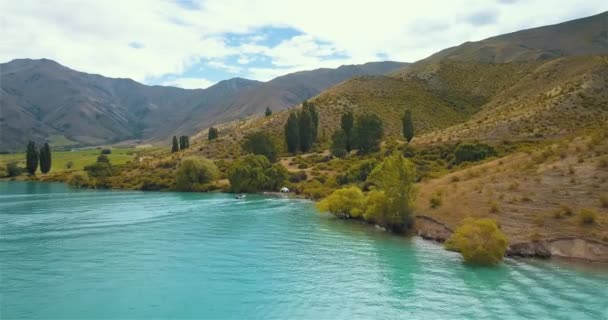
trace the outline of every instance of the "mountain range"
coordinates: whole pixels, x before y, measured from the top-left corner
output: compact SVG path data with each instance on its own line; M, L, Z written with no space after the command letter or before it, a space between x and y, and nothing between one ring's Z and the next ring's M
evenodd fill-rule
M21 149L28 139L51 140L56 145L97 145L131 140L148 141L166 141L171 135L193 134L211 126L263 113L267 106L277 112L295 106L305 99L312 99L318 105L323 127L331 132L336 126L340 113L349 108L356 112L371 111L380 115L385 121L389 135L399 133L399 118L406 108L411 109L419 132L431 140L528 138L565 134L586 125L602 124L608 115L608 11L597 15L554 25L520 31L446 49L412 64L393 62L377 62L293 73L265 82L236 78L220 82L206 89L188 90L170 87L147 86L128 79L114 79L75 71L49 60L15 60L0 65L2 97L0 104L0 150ZM278 131L286 114L280 112L271 119L249 122L250 129L265 127Z
M350 65L332 69L327 68L293 73L265 82L236 78L222 81L206 89L189 90L171 87L145 85L129 79L117 79L75 71L51 60L18 59L0 65L2 98L0 102L0 151L15 150L23 147L28 140L49 141L56 146L79 146L107 144L131 140L151 141L164 140L173 135L190 135L211 125L263 112L268 107L276 111L288 108L323 91L333 85L357 75L389 73L407 65L399 62L374 62L361 65Z

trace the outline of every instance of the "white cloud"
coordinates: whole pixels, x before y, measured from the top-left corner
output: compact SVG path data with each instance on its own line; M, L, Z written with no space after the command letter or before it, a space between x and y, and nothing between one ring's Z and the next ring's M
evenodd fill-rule
M55 1L0 1L0 62L18 58L50 58L77 70L117 77L129 77L139 81L147 79L159 79L168 74L182 74L187 68L208 60L210 65L242 76L251 76L262 79L288 72L349 63L361 63L376 60L381 53L389 59L401 61L415 61L447 47L521 29L550 24L597 13L608 9L605 0L589 0L582 2L563 0L532 0L515 2L475 0L451 1L429 1L381 0L367 1L337 0L333 1L319 0L296 1L272 0L208 0L188 9L166 0L104 0L59 0ZM253 35L237 48L229 46L224 39L223 33L249 33L261 27L293 28L303 33L272 47L262 45L265 35ZM259 55L268 56L273 67L243 67L245 61ZM225 61L228 56L237 57L235 65L227 65Z
M162 85L167 86L172 86L181 88L186 89L204 89L211 86L217 83L203 78L191 78L185 77L183 78L178 78L170 80L167 80L161 83Z

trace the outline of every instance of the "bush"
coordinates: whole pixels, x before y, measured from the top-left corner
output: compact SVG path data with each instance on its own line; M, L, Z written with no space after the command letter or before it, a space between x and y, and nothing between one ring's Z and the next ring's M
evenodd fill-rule
M442 201L441 194L437 193L436 193L432 195L429 201L430 205L430 207L434 209L439 207L442 205Z
M299 170L301 171L294 172L290 172L289 175L289 181L293 183L298 183L302 181L306 181L307 179L307 174L305 171Z
M216 165L210 160L201 157L191 156L192 157L187 157L182 160L175 174L176 180L176 189L182 191L192 191L199 190L202 186L202 185L210 182L216 179L219 175L219 171Z
M113 175L114 171L110 162L106 155L100 155L98 158L96 163L92 165L85 166L84 169L90 177L101 178L107 177Z
M74 164L73 161L69 161L65 163L65 168L69 170L70 169L72 168Z
M348 188L338 189L333 192L327 197L318 203L317 206L318 210L329 212L340 218L360 218L365 211L365 198L361 190L356 187L350 187Z
M83 172L73 172L68 180L68 184L71 186L76 187L85 187L89 185L89 179L87 174Z
M499 263L503 258L508 245L508 241L506 237L498 227L495 221L491 219L477 219L467 218L445 243L446 249L460 252L467 263L486 265L493 265Z
M477 144L465 143L462 144L458 145L454 152L455 160L454 158L455 164L459 164L466 161L471 162L481 161L487 157L492 156L496 154L494 148L488 145L476 143Z
M228 170L227 175L233 192L257 192L263 190L271 190L275 191L280 188L288 177L288 174L284 167L279 163L271 165L268 159L262 155L255 155L249 154L233 163Z
M5 173L7 177L15 177L21 175L22 171L23 173L23 168L19 167L17 162L15 161L8 161L10 162L6 163L6 171Z
M597 212L591 209L584 208L579 211L578 216L579 221L583 224L593 224L597 220L597 216L598 216Z
M101 154L106 155L111 154L112 152L112 150L110 149L102 149L101 152Z
M246 152L251 153L257 155L262 155L266 157L270 162L276 162L278 157L278 142L276 138L265 132L256 132L247 135L244 140L243 144L243 148Z

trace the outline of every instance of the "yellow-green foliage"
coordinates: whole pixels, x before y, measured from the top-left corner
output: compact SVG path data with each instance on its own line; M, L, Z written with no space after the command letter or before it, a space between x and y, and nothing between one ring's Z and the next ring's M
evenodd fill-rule
M348 188L338 189L317 204L318 210L329 212L341 218L359 218L365 211L365 197L360 189L356 187L350 187Z
M176 189L184 191L193 191L201 189L203 185L214 180L219 176L219 172L217 166L211 161L205 158L193 156L183 158L176 172Z
M385 193L381 191L371 191L368 195L366 205L366 210L363 218L367 221L381 225L386 225L393 216L389 214L391 209L389 200Z
M484 265L491 265L499 263L503 258L508 245L508 241L506 237L498 227L495 221L491 219L478 219L466 218L463 223L446 242L445 246L448 250L452 250L460 252L466 262Z
M416 172L415 165L410 161L397 153L393 153L392 155L384 159L380 164L376 166L368 177L368 181L377 186L379 190L383 191L387 199L389 209L385 214L384 220L389 225L403 225L408 228L411 217L412 206L415 199L415 194L416 190L414 185L416 177Z
M75 187L85 187L89 185L89 180L88 175L84 172L75 172L71 174L69 179L68 182L69 185Z
M594 224L597 219L597 212L592 209L591 209L584 208L579 211L578 216L579 221L583 224Z

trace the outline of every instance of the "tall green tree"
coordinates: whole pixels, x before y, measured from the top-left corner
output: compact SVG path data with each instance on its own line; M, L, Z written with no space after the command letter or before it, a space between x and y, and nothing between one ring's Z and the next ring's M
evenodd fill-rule
M354 118L353 113L350 111L342 115L341 122L341 127L345 135L346 142L345 144L345 148L347 152L351 151L353 147L353 132Z
M172 145L172 147L171 152L174 153L178 151L179 151L179 144L176 136L173 136Z
M347 140L345 132L341 129L338 129L333 133L332 138L332 142L330 150L332 154L333 155L340 158L344 157L347 153Z
M369 113L365 113L357 118L353 129L355 144L360 153L365 154L377 151L380 149L381 140L384 134L383 123L381 119L375 114Z
M276 162L278 158L278 144L275 138L268 133L260 131L248 134L245 138L243 144L243 148L246 152L251 153L257 155L263 155L271 162Z
M402 119L402 120L403 129L402 127L404 139L405 138L409 144L413 138L414 136L414 126L411 111L407 109Z
M292 112L289 116L285 125L285 136L288 152L293 154L298 151L300 142L299 129L298 117L297 117L296 113Z
M201 157L192 156L182 159L178 168L175 173L176 181L176 189L183 191L195 191L205 184L214 181L219 175L219 171L216 165L211 160Z
M300 146L300 150L303 152L308 152L312 147L314 140L313 136L314 134L314 126L312 117L308 109L303 109L300 113L298 117L299 128Z
M218 129L214 127L210 127L208 131L208 140L218 139L219 133Z
M34 141L29 141L27 146L26 153L26 170L27 170L29 174L34 175L38 167L39 158L38 151L36 148L35 143Z
M272 109L271 111L270 107L267 107L265 111L265 116L268 117L272 115Z
M318 134L319 122L319 117L318 113L314 104L305 100L303 103L303 107L302 112L307 111L310 115L312 123L311 132L312 130L312 143L316 142Z
M179 146L180 150L183 150L189 148L189 137L184 135L185 136L180 136Z
M45 174L49 172L52 164L51 151L50 147L48 143L47 144L46 142L40 150L39 155L40 165L40 169L43 174Z

